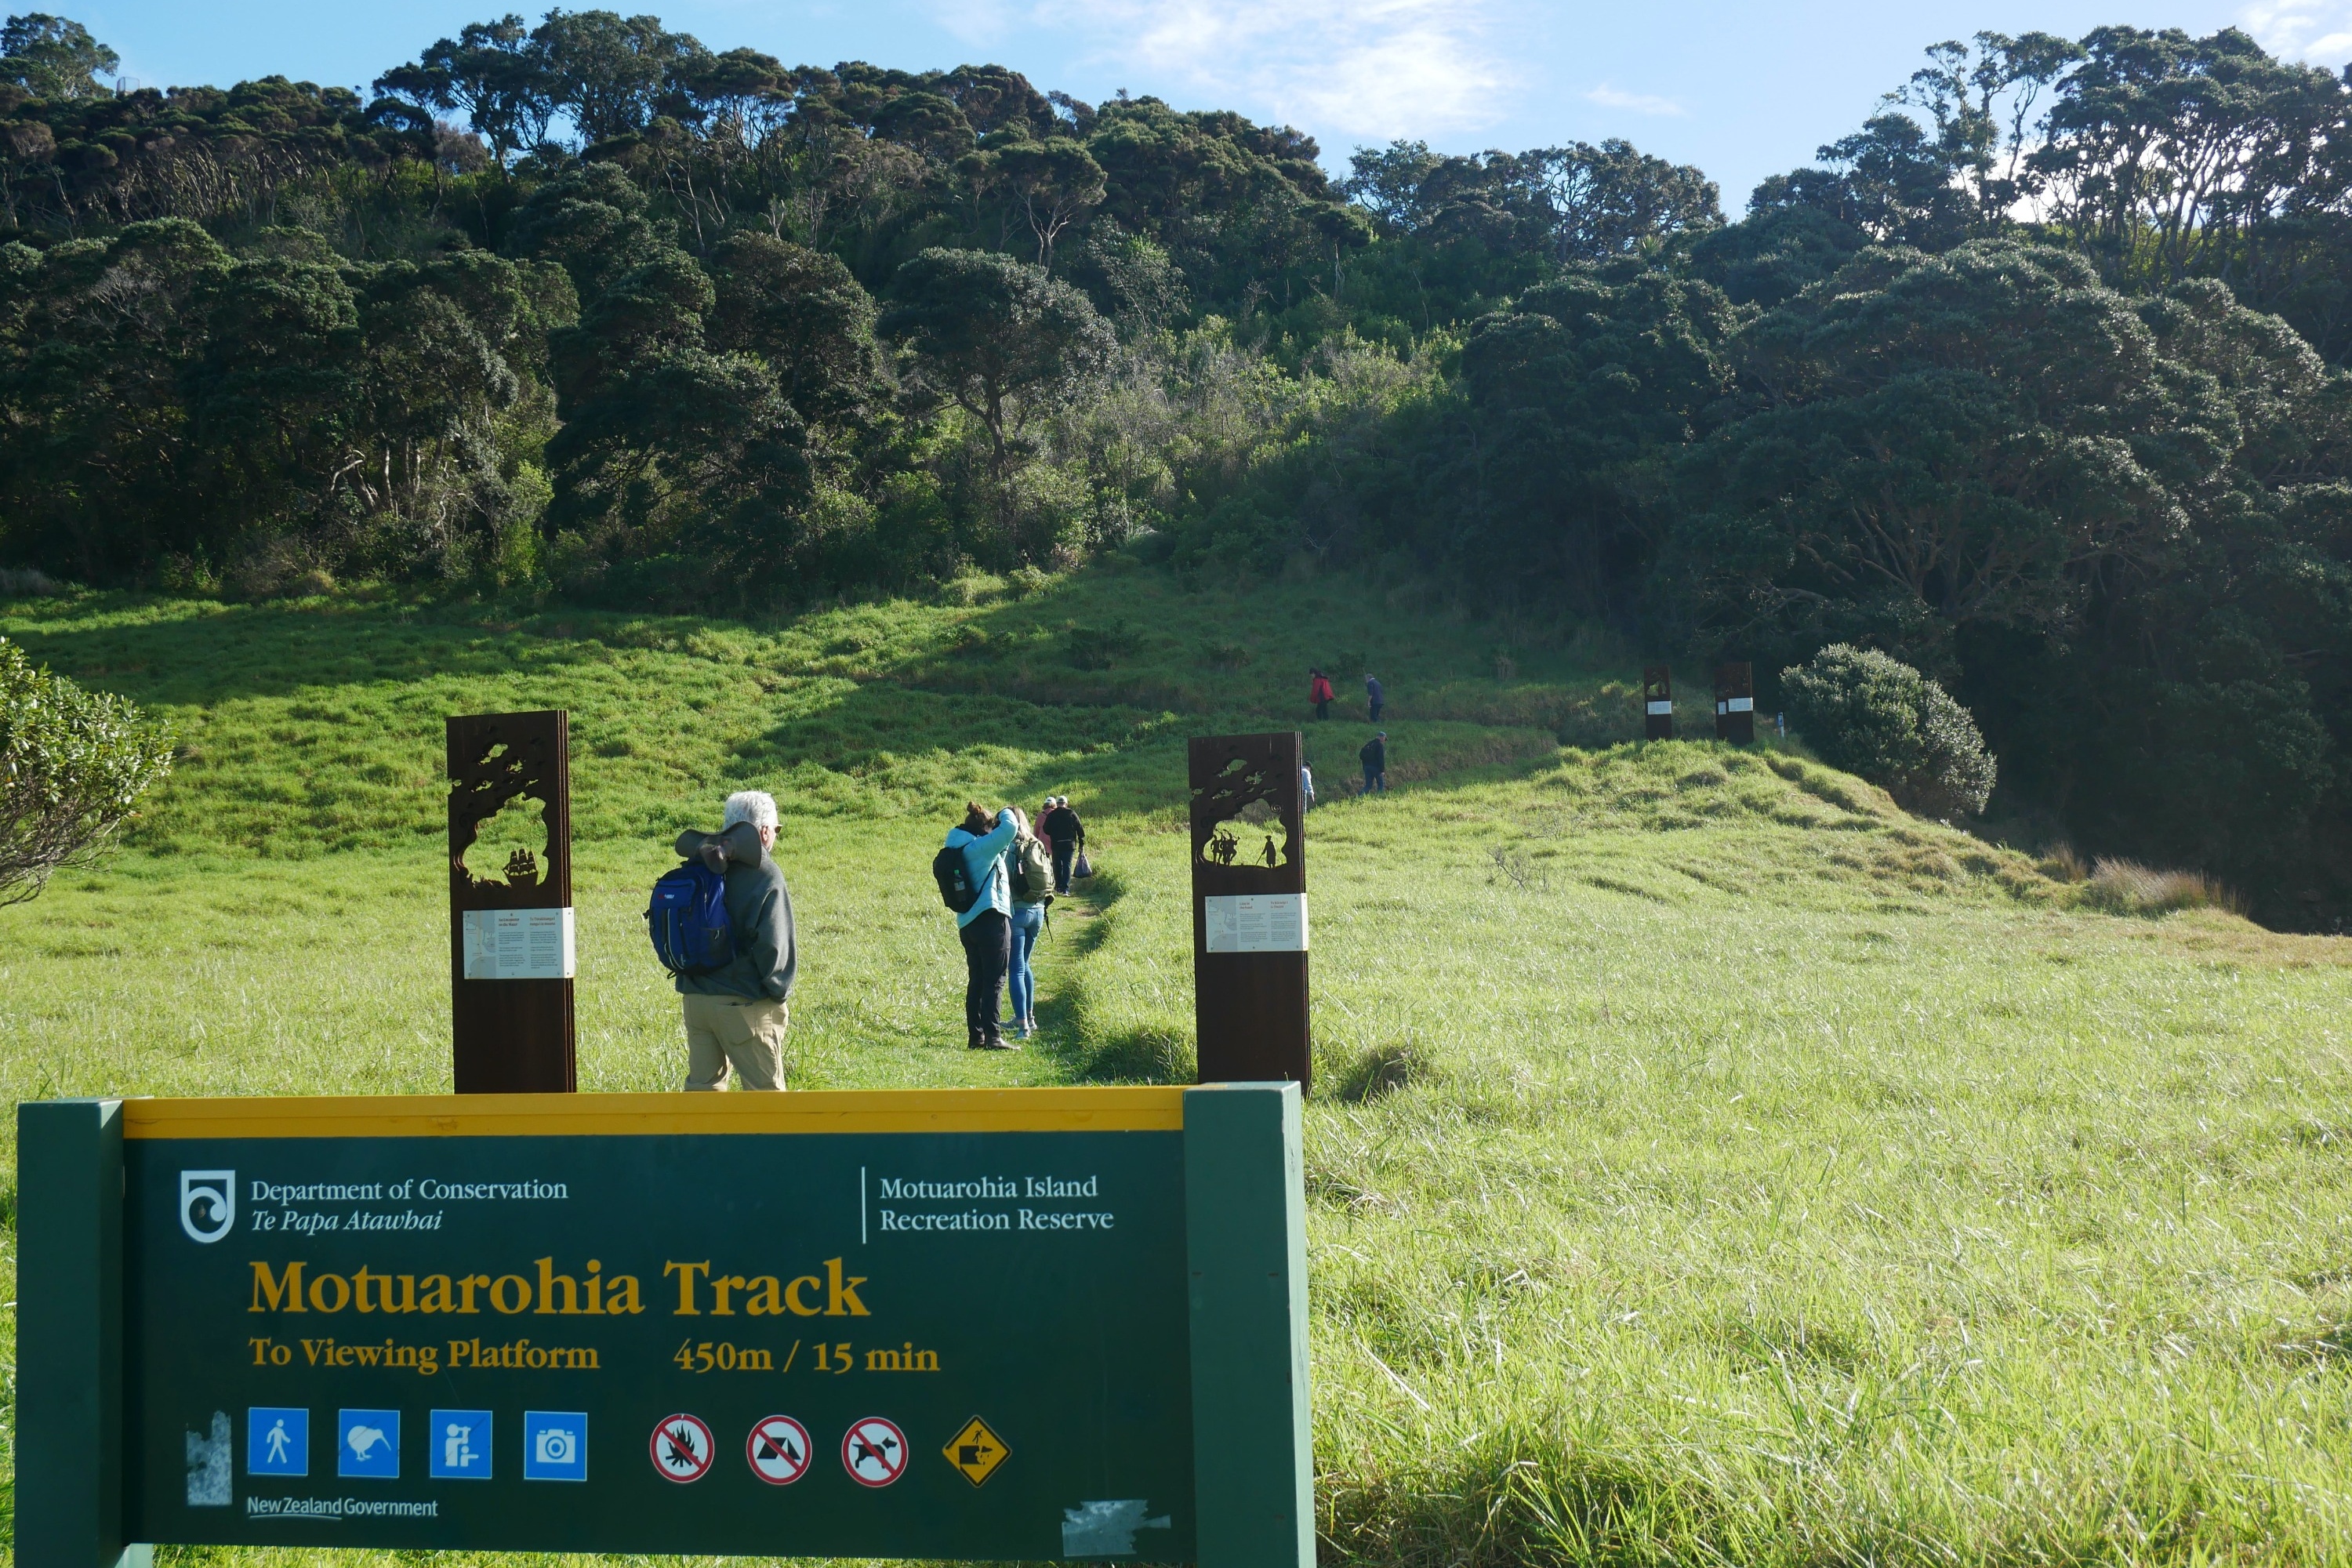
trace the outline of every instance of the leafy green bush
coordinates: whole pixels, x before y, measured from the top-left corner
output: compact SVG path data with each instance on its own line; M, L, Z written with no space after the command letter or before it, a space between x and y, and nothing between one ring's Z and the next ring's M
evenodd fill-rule
M1093 671L1108 670L1139 648L1140 637L1123 621L1115 621L1105 626L1075 626L1067 632L1066 653L1069 663L1076 669Z
M1790 720L1824 762L1882 785L1906 808L1938 819L1981 814L1995 782L1996 763L1969 714L1936 682L1884 653L1836 643L1822 649L1809 663L1781 671Z
M21 648L0 637L0 903L19 902L37 895L52 871L97 851L125 824L138 797L169 770L173 740L166 730L144 723L136 706L112 695L87 692L70 680L33 666Z

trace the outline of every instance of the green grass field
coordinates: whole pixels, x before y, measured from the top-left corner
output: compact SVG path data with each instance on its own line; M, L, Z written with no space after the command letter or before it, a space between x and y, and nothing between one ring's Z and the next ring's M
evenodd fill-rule
M441 716L554 705L572 711L583 1088L673 1088L684 1067L674 1005L636 918L677 827L710 821L729 788L773 790L805 949L788 1070L801 1088L1184 1079L1192 1064L1181 746L1186 734L1297 724L1308 662L1375 669L1391 689L1391 796L1337 799L1365 723L1304 725L1327 803L1309 820L1318 1091L1307 1112L1319 1513L1329 1561L1370 1563L2323 1563L2352 1560L2352 942L2275 936L2210 910L2153 921L2102 915L2023 856L1900 815L1876 792L1782 747L1605 744L1633 722L1625 667L1601 641L1495 662L1499 637L1339 581L1205 591L1119 564L1019 588L975 579L933 603L836 607L772 626L361 600L232 606L95 597L0 605L0 630L61 671L146 702L180 729L184 759L122 853L0 916L0 1068L13 1095L438 1091L448 1083ZM1105 874L1043 948L1044 1038L1004 1058L961 1049L960 957L925 862L966 795L1029 802L1073 795ZM369 1553L173 1552L223 1562Z

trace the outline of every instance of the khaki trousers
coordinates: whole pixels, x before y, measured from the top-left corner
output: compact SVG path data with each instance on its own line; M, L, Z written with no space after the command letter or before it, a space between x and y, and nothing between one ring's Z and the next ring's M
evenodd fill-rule
M690 1063L684 1088L688 1091L724 1090L730 1063L743 1089L779 1090L784 1087L781 1056L790 1020L786 1004L689 993L681 996Z

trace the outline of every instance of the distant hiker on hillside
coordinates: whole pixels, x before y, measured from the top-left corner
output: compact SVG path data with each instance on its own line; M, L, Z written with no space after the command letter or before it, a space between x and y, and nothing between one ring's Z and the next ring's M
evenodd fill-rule
M1014 1024L1024 1039L1034 1034L1035 982L1030 958L1045 926L1048 907L1054 897L1054 872L1048 849L1017 809L1010 808L1016 820L1016 833L1008 862L1011 879L1011 940L1008 985Z
M1368 717L1370 721L1377 724L1381 720L1384 705L1384 690L1379 680L1368 673L1365 679L1368 701Z
M1039 825L1039 830L1051 845L1055 893L1065 895L1069 892L1074 858L1085 843L1085 830L1079 816L1069 805L1068 796L1055 797L1053 809Z
M1377 732L1360 752L1364 774L1363 794L1385 793L1385 730Z
M789 1026L789 998L796 977L797 950L793 903L784 879L772 855L778 826L777 804L766 792L744 791L726 798L720 834L688 831L674 846L681 859L697 860L723 878L723 904L732 955L715 969L676 974L688 1048L688 1091L725 1089L730 1065L742 1089L760 1090L783 1089L782 1050Z
M1309 700L1314 708L1314 716L1318 721L1328 719L1329 703L1334 700L1333 687L1327 675L1319 668L1311 668Z
M1016 807L1007 806L992 816L975 802L968 802L964 820L949 832L933 868L944 900L954 912L967 963L966 1020L969 1049L1015 1050L1019 1047L1003 1037L998 1000L1011 964L1011 883L1007 857L1022 821Z

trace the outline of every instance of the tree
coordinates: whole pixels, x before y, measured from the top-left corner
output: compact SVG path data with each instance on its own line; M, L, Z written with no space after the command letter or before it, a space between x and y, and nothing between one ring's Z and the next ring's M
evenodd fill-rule
M151 570L170 556L221 552L217 519L194 475L201 449L191 439L185 373L205 342L203 300L234 264L228 253L194 222L172 219L130 226L110 241L69 241L39 254L19 245L0 249L0 549L88 582L118 581Z
M131 819L137 799L168 773L174 745L168 729L146 723L136 707L120 697L85 691L72 681L33 665L20 647L0 637L0 905L36 897L55 869L83 861L103 848Z
M2305 206L2327 207L2344 193L2341 143L2352 110L2352 88L2327 70L2275 60L2246 34L2231 27L2198 40L2180 31L2108 26L2085 37L2081 63L2063 83L2043 129L2043 143L2026 162L2050 185L2059 225L2101 257L2117 280L2151 277L2172 283L2194 271L2227 269L2250 235Z
M1349 199L1370 214L1387 233L1408 233L1419 226L1424 217L1420 195L1424 181L1442 161L1424 142L1400 139L1381 149L1360 147L1350 156L1351 173L1341 187Z
M2329 370L2285 324L2246 310L2210 279L2137 300L2104 286L2090 260L2053 247L1978 239L1942 256L1865 249L1828 282L1755 321L1732 346L1752 404L1675 461L1675 500L1650 602L1704 640L1801 657L1827 643L1874 644L1949 679L2000 746L2010 787L2056 812L2085 850L2188 862L2256 888L2275 887L2344 829L2343 754L2352 657L2352 379Z
M2039 130L2032 116L2040 100L2084 54L2081 46L2046 33L2032 32L2017 37L1986 30L1974 35L1973 45L1949 40L1928 48L1929 65L1915 72L1907 85L1889 99L1927 110L1934 124L1937 147L1975 201L1974 228L1980 233L1997 233L2007 226L2012 207L2044 190L2043 182L2025 160Z
M1082 292L1029 265L995 253L931 248L901 266L877 331L913 350L920 380L980 420L990 436L993 463L1000 476L1010 464L1009 438L1021 430L1034 405L1050 402L1077 381L1107 367L1116 339Z
M777 370L754 353L712 351L706 325L719 301L711 276L645 219L646 196L613 163L594 163L541 185L516 218L516 247L562 265L579 290L579 322L550 333L550 369L562 426L544 448L555 491L544 523L576 562L564 585L574 592L680 603L735 599L790 576L801 563L801 522L811 483L805 422L780 386ZM785 347L740 293L732 319L740 350ZM775 241L761 237L725 251L747 267Z
M1101 201L1106 192L1105 173L1079 142L1062 136L1040 142L1017 142L1003 147L992 154L995 174L1019 205L1035 240L1037 266L1050 276L1053 270L1055 246L1061 233Z
M1698 170L1642 153L1629 142L1614 138L1597 147L1582 142L1515 154L1495 151L1471 156L1438 157L1421 142L1398 142L1382 151L1359 150L1345 190L1391 232L1479 242L1498 252L1535 252L1560 263L1601 260L1633 253L1645 244L1679 234L1704 232L1721 225L1717 187Z
M838 259L751 230L732 235L718 247L710 265L717 296L710 321L710 341L722 351L757 354L775 374L785 396L811 425L839 421L862 407L880 379L880 365L874 337L876 303Z
M1751 215L1780 209L1813 209L1882 243L1940 250L1959 243L1975 231L1976 205L1958 177L1972 153L1938 144L1911 116L1890 109L1873 117L1859 132L1818 149L1816 155L1834 165L1829 170L1808 168L1766 178L1750 198Z
M780 117L792 107L793 75L775 58L755 50L738 47L720 54L698 54L681 60L669 73L673 97L684 100L670 111L695 123L704 133L747 144L757 138L765 121Z
M1979 240L1939 258L1902 251L1864 251L1827 287L1774 310L1741 335L1736 363L1768 401L1689 453L1683 465L1677 566L1706 622L1726 636L1874 640L1939 665L1958 627L1990 623L2056 632L2073 623L2089 584L2160 570L2188 521L2185 510L2221 478L2242 427L2216 383L2170 364L2130 300L2102 287L2089 264L2066 251Z
M571 112L584 143L592 144L641 129L653 115L673 69L707 52L691 35L669 33L652 15L627 17L607 10L572 12L551 9L530 39L543 62L550 96L559 108Z
M467 24L457 39L440 38L414 63L401 66L375 79L376 92L395 94L428 108L464 112L469 127L488 142L494 163L503 171L515 153L534 149L544 141L549 122L556 109L553 81L544 50L533 45L520 16L510 13L496 22Z
M1721 225L1718 187L1697 169L1643 153L1622 139L1610 139L1597 148L1583 142L1527 153L1524 158L1548 212L1550 252L1557 261L1598 260L1631 254L1650 243L1679 235L1703 233Z
M1604 615L1617 608L1626 568L1644 550L1643 491L1654 486L1636 469L1644 459L1688 442L1704 411L1723 397L1731 381L1724 350L1736 321L1726 300L1707 285L1649 270L1618 284L1582 271L1524 294L1512 312L1489 314L1473 324L1462 352L1462 386L1468 416L1439 446L1459 478L1447 488L1467 500L1466 511L1442 523L1451 542L1491 582L1539 576L1580 611Z
M0 82L13 83L34 98L55 100L82 100L111 96L112 88L99 79L118 69L120 59L115 50L97 41L82 24L47 14L36 13L9 16L0 30Z

